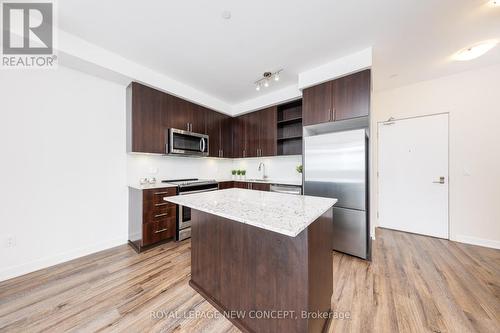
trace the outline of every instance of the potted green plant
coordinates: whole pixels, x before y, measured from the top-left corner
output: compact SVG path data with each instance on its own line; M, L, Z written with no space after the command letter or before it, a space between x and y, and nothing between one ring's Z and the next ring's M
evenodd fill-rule
M247 178L245 177L246 173L246 170L241 170L241 174L243 179Z
M296 167L296 171L301 174L302 174L303 170L303 165L299 165Z
M236 178L237 170L232 170L231 172L232 176L232 180L235 180Z
M241 180L241 170L236 170L236 172L239 180L240 178Z

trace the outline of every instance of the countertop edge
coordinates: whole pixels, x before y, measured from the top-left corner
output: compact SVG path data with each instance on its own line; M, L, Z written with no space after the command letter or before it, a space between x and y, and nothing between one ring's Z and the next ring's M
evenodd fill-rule
M298 231L294 232L287 230L267 225L257 222L245 220L238 216L235 216L221 212L215 212L205 208L201 207L189 207L192 209L198 210L206 213L218 216L241 223L256 227L265 230L278 233L284 235L291 237L296 237L303 231L309 227L315 221L329 210L337 203L337 199L331 198L322 198L325 199L329 199L334 202L320 213L314 215L318 215L316 216L302 226ZM182 204L182 202L178 202L178 196L173 196L171 197L164 197L163 200L176 204Z

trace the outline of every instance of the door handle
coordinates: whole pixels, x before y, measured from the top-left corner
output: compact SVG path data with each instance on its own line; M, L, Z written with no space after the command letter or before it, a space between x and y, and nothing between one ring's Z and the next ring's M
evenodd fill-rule
M205 140L203 137L201 140L202 145L201 150L201 152L205 152L206 145Z
M445 184L445 177L441 176L443 177L440 177L438 181L433 181L433 183L440 184Z

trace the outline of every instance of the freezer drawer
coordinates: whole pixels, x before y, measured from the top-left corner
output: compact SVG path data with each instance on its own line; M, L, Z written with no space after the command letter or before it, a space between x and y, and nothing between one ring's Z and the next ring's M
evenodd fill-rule
M333 207L333 250L345 253L365 259L368 259L368 242L369 240L368 231L369 233L366 212L363 211L339 208Z

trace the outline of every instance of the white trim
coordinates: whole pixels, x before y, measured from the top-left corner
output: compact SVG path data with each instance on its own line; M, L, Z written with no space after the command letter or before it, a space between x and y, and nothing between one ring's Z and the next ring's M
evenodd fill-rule
M113 81L117 76L125 80L125 85L132 81L136 81L163 91L201 105L231 115L231 105L202 91L193 88L183 83L123 57L62 30L58 30L59 39L58 50L61 56L59 64L72 68L77 68L83 64L86 64L85 69L87 73L95 75L94 71L103 78L103 72L110 76Z
M57 33L59 41L57 46L58 54L58 63L63 66L77 70L105 79L125 85L128 85L132 80L198 104L232 116L250 112L270 106L301 98L303 88L317 84L372 67L372 47L360 51L298 74L298 80L294 83L279 90L244 101L240 103L233 104L190 86L128 59L82 39L65 31L59 29Z
M18 265L3 268L0 272L0 281L2 281L29 273L52 266L81 257L127 243L128 235L124 235L121 237L117 238L85 247L43 258Z
M442 115L447 115L448 117L447 121L448 129L448 143L447 141L448 149L448 179L447 183L448 189L448 231L448 235L447 240L452 240L452 235L451 210L450 189L452 180L450 174L451 149L450 133L451 135L450 118L450 112L438 112L438 113L419 115L403 117L399 118L391 117L386 120L380 120L375 122L377 132L376 139L377 164L375 172L376 181L377 189L377 205L376 209L377 215L377 226L375 227L380 227L380 222L379 218L378 213L380 209L379 204L380 204L379 197L380 199L379 187L380 189L379 180L379 165L380 157L379 159L380 149L379 132L381 124L391 121L397 122L395 121L409 120L418 118L435 116ZM431 237L433 236L425 235Z
M475 237L460 235L458 235L452 239L452 240L457 242L469 244L486 247L496 249L500 249L500 241L496 240L484 239Z
M296 84L293 84L281 89L237 104L232 107L232 115L235 116L254 111L267 107L286 102L298 99L302 97L302 92L298 89Z
M372 67L372 47L371 47L353 54L340 58L312 69L298 74L298 87L300 90L347 75Z

